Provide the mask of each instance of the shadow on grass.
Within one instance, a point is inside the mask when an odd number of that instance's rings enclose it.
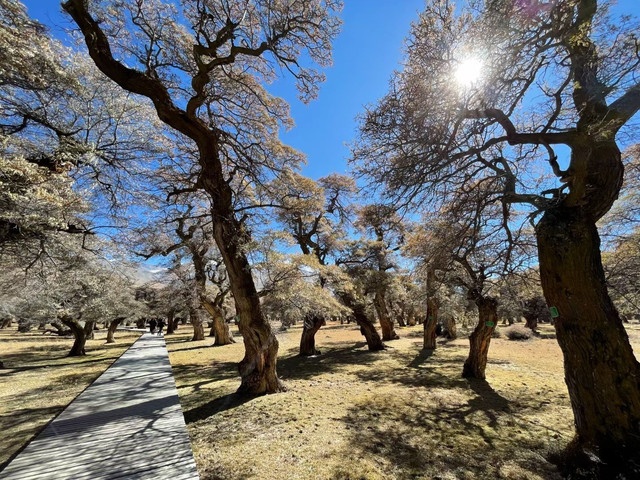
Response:
[[[189,424],[206,419],[219,413],[233,409],[242,405],[258,397],[259,396],[251,396],[244,394],[234,393],[222,396],[194,408],[188,410],[184,410],[185,423]]]
[[[64,407],[60,406],[13,410],[10,414],[0,416],[0,431],[5,432],[13,431],[18,432],[25,429],[21,428],[23,425],[35,422],[41,422],[41,426],[27,434],[22,434],[16,433],[7,436],[0,441],[3,448],[2,457],[11,452],[8,458],[0,463],[0,472],[27,446],[29,442],[39,434],[47,425],[49,421],[62,411]]]
[[[393,469],[398,478],[449,478],[444,472],[451,472],[459,479],[470,475],[474,478],[505,478],[498,469],[507,461],[513,461],[519,468],[535,473],[545,472],[544,478],[558,478],[552,466],[546,463],[537,465],[526,457],[504,458],[504,451],[526,450],[528,454],[535,447],[532,439],[530,445],[523,445],[522,438],[511,437],[505,423],[511,412],[508,400],[496,392],[486,381],[475,379],[467,380],[458,378],[460,373],[456,371],[458,376],[442,375],[432,372],[425,375],[424,385],[436,385],[441,388],[432,396],[426,394],[418,398],[408,397],[398,398],[393,394],[380,394],[352,407],[343,419],[352,438],[349,444],[355,448],[354,455],[371,463],[382,457],[392,466],[385,466],[385,470]],[[405,378],[401,383],[412,383]],[[525,475],[516,478],[531,478]]]
[[[385,351],[369,351],[366,347],[366,342],[358,342],[344,348],[328,348],[322,349],[323,354],[311,357],[298,356],[298,348],[293,348],[288,351],[285,356],[278,359],[278,375],[284,379],[296,379],[301,380],[313,378],[315,376],[327,373],[335,372],[342,369],[348,369],[355,365],[364,365],[371,364],[381,356],[379,355],[385,355]]]
[[[238,364],[235,362],[222,362],[216,361],[213,365],[187,364],[172,366],[173,375],[178,381],[178,388],[191,388],[197,392],[201,390],[203,386],[222,380],[236,378],[240,378],[238,372]]]

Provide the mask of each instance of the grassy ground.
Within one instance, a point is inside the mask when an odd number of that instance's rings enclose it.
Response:
[[[4,362],[4,369],[0,369],[0,449],[0,470],[4,467],[7,461],[109,366],[138,338],[139,334],[120,332],[116,333],[116,344],[105,345],[106,331],[96,332],[96,339],[88,341],[86,346],[87,356],[71,358],[67,356],[74,339],[47,335],[37,331],[24,334],[18,333],[15,328],[0,329],[0,360]]]
[[[572,416],[564,383],[560,351],[554,338],[538,338],[520,343],[497,338],[492,341],[486,382],[464,380],[459,376],[469,347],[467,339],[439,343],[438,348],[430,357],[422,351],[421,326],[399,329],[400,340],[389,342],[386,352],[369,353],[356,326],[331,324],[319,331],[316,342],[324,354],[313,359],[296,357],[301,330],[295,327],[278,335],[281,344],[278,371],[289,389],[286,393],[246,399],[233,394],[239,384],[235,364],[243,357],[243,343],[211,348],[212,339],[190,343],[191,327],[181,327],[177,334],[166,338],[195,455],[202,480],[377,479],[559,479],[556,469],[545,460],[547,452],[564,447],[573,434]],[[89,344],[86,358],[66,358],[72,340],[33,333],[20,335],[14,330],[0,330],[0,359],[6,364],[0,375],[0,466],[119,356],[138,336],[119,333],[117,345],[104,345],[104,332]],[[640,351],[640,326],[635,324],[627,328],[636,351]],[[552,330],[545,328],[544,337],[552,337]]]
[[[278,371],[288,388],[288,392],[249,399],[233,395],[239,384],[235,365],[243,357],[243,343],[222,347],[210,347],[212,341],[188,342],[191,333],[183,328],[174,336],[166,339],[201,479],[343,479],[554,479],[560,477],[545,459],[550,450],[563,448],[573,435],[572,414],[563,377],[561,353],[554,338],[536,338],[522,343],[494,338],[490,349],[487,382],[462,380],[460,373],[468,351],[468,339],[440,343],[432,356],[422,351],[421,326],[399,329],[400,340],[389,342],[386,352],[369,353],[356,326],[331,324],[317,332],[317,343],[323,354],[313,359],[296,357],[301,328],[278,334],[280,345]],[[629,330],[637,352],[640,347],[638,325]],[[549,328],[544,336],[553,337]]]

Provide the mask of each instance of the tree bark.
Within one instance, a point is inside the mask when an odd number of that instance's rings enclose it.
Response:
[[[322,353],[315,348],[315,336],[319,329],[327,323],[323,317],[313,316],[305,319],[300,344],[300,356],[310,356],[319,355]]]
[[[84,330],[86,339],[89,340],[93,340],[95,337],[94,332],[96,324],[96,322],[94,321],[86,321],[83,328]]]
[[[107,336],[106,343],[115,343],[114,335],[117,328],[120,324],[125,318],[126,317],[117,317],[110,322],[109,325],[107,332]]]
[[[74,342],[72,347],[70,351],[67,356],[73,357],[74,356],[82,356],[86,355],[85,347],[87,339],[86,333],[85,329],[81,326],[79,322],[68,316],[64,316],[60,318],[60,321],[70,329],[74,337]]]
[[[190,320],[192,325],[193,331],[193,335],[191,341],[197,341],[205,339],[204,327],[201,310],[197,308],[191,308],[189,312]]]
[[[439,306],[436,297],[430,296],[427,301],[427,316],[423,325],[423,349],[428,350],[432,350],[436,349],[436,330],[438,319]]]
[[[378,351],[386,349],[381,338],[370,319],[367,317],[364,304],[356,299],[352,294],[342,292],[338,296],[344,304],[352,311],[354,319],[360,328],[362,334],[365,338],[370,351]]]
[[[442,318],[443,322],[443,327],[446,332],[446,338],[450,340],[455,340],[457,337],[457,328],[456,324],[455,319],[452,315],[446,315]]]
[[[427,312],[423,327],[423,350],[434,350],[436,347],[436,330],[438,321],[439,307],[439,302],[436,295],[435,278],[435,268],[430,264],[427,269],[426,281],[427,301]]]
[[[228,325],[225,321],[222,309],[209,299],[203,299],[202,304],[203,306],[212,318],[212,325],[210,335],[214,337],[214,346],[221,346],[236,343],[232,336]]]
[[[462,376],[466,378],[472,378],[485,379],[485,373],[490,343],[492,336],[498,321],[497,308],[498,304],[496,299],[484,296],[479,296],[474,300],[478,308],[479,319],[478,324],[470,336],[470,350],[469,355],[463,366]]]
[[[382,340],[385,341],[399,339],[399,337],[395,331],[393,321],[390,317],[388,309],[386,304],[384,291],[378,289],[374,296],[374,304],[382,332]]]
[[[177,320],[175,317],[175,312],[171,311],[169,311],[167,315],[167,334],[173,334],[177,328]]]
[[[566,380],[574,415],[577,435],[574,441],[574,446],[594,453],[603,463],[625,465],[637,461],[640,448],[640,367],[634,356],[626,331],[607,291],[600,253],[600,239],[594,222],[576,208],[559,208],[546,212],[536,229],[539,253],[541,281],[547,304],[559,313],[554,322],[558,342],[563,352]]]

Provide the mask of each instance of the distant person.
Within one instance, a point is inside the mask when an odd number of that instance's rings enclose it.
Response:
[[[165,323],[163,319],[160,319],[157,324],[158,330],[158,335],[161,336],[163,332],[163,329],[165,325]]]
[[[157,323],[156,319],[151,319],[149,323],[150,333],[154,334],[156,329]]]

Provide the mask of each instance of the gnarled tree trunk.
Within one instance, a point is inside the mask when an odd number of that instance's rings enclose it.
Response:
[[[497,309],[498,304],[496,299],[484,296],[479,296],[474,300],[478,308],[479,320],[478,324],[472,333],[469,339],[470,343],[470,350],[469,355],[463,366],[462,376],[466,378],[472,378],[485,379],[485,373],[490,342],[498,320]]]
[[[371,321],[366,314],[365,305],[359,301],[351,294],[342,292],[343,293],[339,293],[339,297],[346,306],[351,309],[355,321],[360,328],[362,334],[365,338],[370,351],[375,351],[384,350],[385,347],[380,336]]]
[[[82,325],[77,321],[69,316],[64,316],[59,318],[62,323],[70,329],[73,334],[74,338],[74,342],[72,347],[70,351],[67,356],[82,356],[86,355],[85,347],[87,339],[86,332]]]
[[[445,332],[445,338],[451,340],[455,340],[457,337],[457,328],[456,324],[455,319],[452,315],[449,314],[442,317],[441,316],[443,324],[443,328]]]
[[[226,220],[221,222],[218,212],[214,212],[214,236],[226,267],[239,321],[238,326],[244,341],[245,355],[238,367],[242,381],[237,393],[259,394],[273,393],[285,390],[284,386],[278,378],[276,369],[278,346],[278,342],[262,312],[260,301],[251,273],[251,269],[242,244],[247,238],[244,228],[235,218],[234,213],[230,210],[225,214]],[[231,206],[230,196],[227,205]],[[229,197],[231,192],[227,185]]]
[[[315,348],[315,336],[319,329],[327,323],[324,318],[317,316],[306,317],[304,321],[303,330],[300,343],[300,356],[310,356],[319,355],[322,353]]]
[[[203,306],[212,318],[212,325],[209,336],[214,336],[214,346],[221,346],[236,343],[232,336],[228,325],[225,321],[222,309],[207,297],[201,301]]]
[[[205,339],[204,327],[201,310],[197,308],[190,308],[189,312],[190,320],[192,325],[193,331],[193,335],[191,341],[199,341]]]
[[[171,311],[170,310],[167,314],[167,334],[173,334],[178,327],[178,323],[176,318],[175,316],[175,312]]]
[[[115,343],[114,335],[117,328],[120,324],[125,318],[126,317],[117,317],[110,322],[109,325],[107,332],[107,336],[106,343]]]
[[[385,341],[399,339],[399,337],[395,331],[392,319],[391,320],[385,299],[384,291],[378,289],[374,296],[374,304],[382,332],[382,340]]]
[[[80,27],[90,54],[98,68],[127,91],[146,96],[152,101],[160,119],[165,123],[193,140],[198,150],[198,161],[201,168],[196,184],[206,192],[210,200],[214,237],[228,273],[231,289],[238,307],[239,328],[244,340],[245,356],[238,366],[242,380],[238,392],[252,394],[274,393],[284,389],[277,375],[276,369],[278,342],[262,312],[256,288],[251,273],[251,269],[243,246],[249,239],[249,235],[243,224],[236,218],[234,208],[234,192],[224,171],[219,132],[198,115],[198,108],[193,106],[193,102],[202,104],[208,72],[203,70],[193,77],[192,85],[199,92],[184,110],[176,105],[166,85],[156,76],[140,71],[131,69],[113,57],[108,37],[103,32],[99,23],[89,14],[87,3],[80,0],[67,0],[62,6]]]
[[[542,286],[548,305],[557,309],[558,315],[554,323],[558,342],[563,352],[566,381],[573,409],[577,434],[572,446],[592,453],[615,470],[616,466],[631,465],[628,475],[635,475],[640,444],[640,370],[619,315],[608,294],[600,254],[600,240],[595,224],[577,209],[557,209],[546,212],[537,227],[537,233]]]
[[[432,296],[430,296],[427,301],[427,316],[423,325],[423,349],[430,350],[434,350],[436,347],[436,330],[438,319],[439,304],[436,298]]]
[[[427,269],[426,281],[427,299],[427,311],[426,318],[423,325],[423,349],[428,350],[434,350],[436,347],[436,331],[438,320],[439,306],[439,302],[436,296],[435,285],[435,270],[433,265],[429,265]]]

